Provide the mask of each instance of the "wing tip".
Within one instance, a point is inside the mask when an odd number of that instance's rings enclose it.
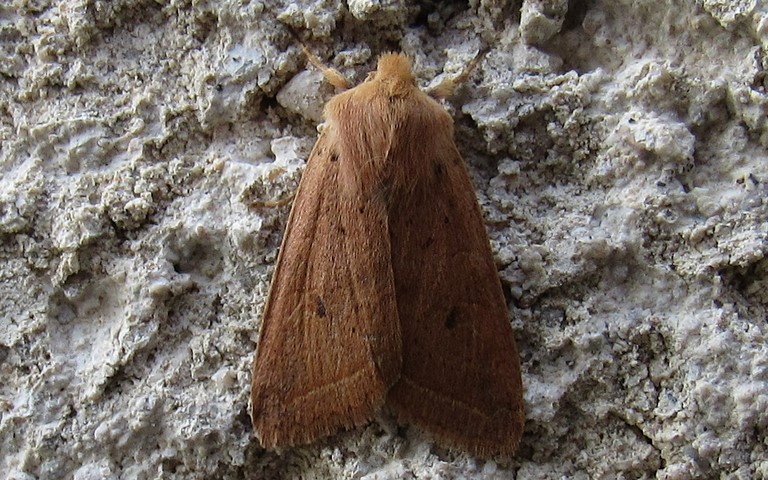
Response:
[[[274,392],[285,393],[278,387],[270,389],[254,381],[251,394],[251,419],[254,432],[261,446],[271,450],[309,444],[343,430],[350,430],[364,425],[370,421],[383,405],[389,385],[382,381],[363,383],[353,377],[351,382],[339,382],[326,388],[316,389],[292,399],[287,399],[285,395],[280,395]]]
[[[513,394],[506,405],[488,406],[472,406],[421,387],[415,387],[407,380],[398,383],[393,389],[394,395],[389,395],[387,405],[392,409],[401,422],[414,425],[436,439],[440,445],[456,450],[463,451],[481,458],[511,458],[518,451],[525,425],[525,417],[522,396]]]

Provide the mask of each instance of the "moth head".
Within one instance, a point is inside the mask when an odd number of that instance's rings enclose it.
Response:
[[[381,56],[378,61],[377,70],[374,77],[377,81],[388,83],[415,85],[415,78],[412,73],[411,68],[411,64],[409,60],[405,55],[397,53],[386,53]]]

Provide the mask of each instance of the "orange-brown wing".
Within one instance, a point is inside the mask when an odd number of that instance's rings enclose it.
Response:
[[[519,358],[503,295],[476,197],[464,164],[450,137],[450,128],[433,135],[426,129],[423,141],[435,145],[421,158],[413,158],[410,162],[428,162],[413,170],[421,173],[410,196],[393,204],[390,214],[391,247],[403,346],[402,376],[389,393],[387,402],[401,418],[435,435],[437,439],[481,456],[498,454],[511,455],[517,449],[523,429],[524,416]]]
[[[400,343],[385,205],[381,198],[367,198],[368,189],[339,185],[354,178],[348,171],[355,159],[339,158],[333,131],[326,130],[319,138],[312,152],[298,190],[283,241],[262,323],[260,339],[254,363],[251,396],[253,426],[262,445],[271,448],[307,443],[344,427],[348,428],[366,422],[384,401],[387,391],[398,376],[401,360]]]

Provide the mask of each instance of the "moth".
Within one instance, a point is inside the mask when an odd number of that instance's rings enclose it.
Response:
[[[453,137],[453,119],[438,102],[418,88],[407,56],[392,53],[380,56],[377,68],[364,82],[333,97],[324,108],[325,125],[311,153],[297,191],[280,250],[264,314],[252,374],[251,405],[252,425],[261,444],[268,449],[306,444],[333,433],[365,424],[382,408],[390,409],[401,422],[418,426],[446,447],[457,448],[478,456],[511,455],[517,450],[524,426],[523,391],[518,354],[505,301],[474,189]],[[344,87],[344,82],[325,72],[330,82]]]

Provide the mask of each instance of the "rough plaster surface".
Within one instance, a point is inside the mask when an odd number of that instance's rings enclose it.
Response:
[[[362,0],[301,2],[98,0],[11,0],[0,4],[0,474],[10,479],[227,478],[659,478],[768,478],[767,216],[768,6],[755,0],[542,0],[453,3]],[[383,50],[402,50],[411,56],[424,86],[444,74],[455,75],[484,43],[492,46],[488,56],[448,105],[457,120],[457,140],[469,165],[486,218],[522,356],[527,422],[520,455],[509,461],[484,461],[440,449],[423,432],[397,425],[385,411],[372,424],[305,447],[277,453],[262,451],[252,434],[248,415],[249,367],[258,337],[259,319],[291,197],[314,139],[323,103],[333,91],[305,61],[284,25],[297,30],[311,49],[351,78],[361,80]]]

